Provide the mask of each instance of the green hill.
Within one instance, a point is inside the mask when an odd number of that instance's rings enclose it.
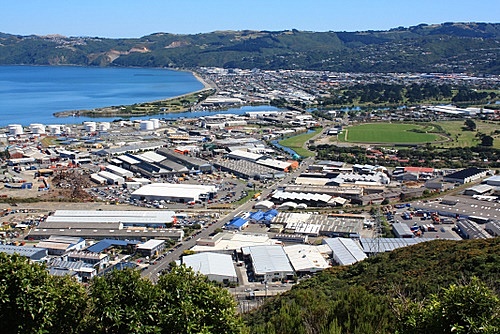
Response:
[[[406,28],[401,27],[385,31],[345,32],[310,32],[293,30],[285,31],[219,31],[201,34],[185,35],[158,33],[139,38],[121,39],[110,39],[94,37],[34,36],[17,36],[0,32],[0,64],[119,66],[190,68],[201,66],[210,66],[230,68],[293,69],[325,70],[349,72],[471,72],[500,74],[499,56],[500,23],[446,23],[433,25],[422,25]]]
[[[335,267],[299,284],[290,291],[271,300],[258,309],[246,315],[246,322],[251,333],[407,333],[411,332],[431,333],[432,329],[445,324],[447,320],[441,320],[433,324],[431,320],[423,323],[428,328],[412,327],[412,319],[416,318],[426,301],[445,300],[447,295],[460,291],[483,291],[475,285],[474,276],[488,286],[496,288],[500,287],[500,237],[490,240],[456,241],[436,240],[378,255],[350,267]],[[500,325],[498,321],[500,315],[499,290],[494,291],[479,284],[493,301],[487,303],[486,308],[494,310],[493,314],[484,313],[491,320],[495,318],[494,326]],[[456,302],[465,308],[467,303],[455,296]],[[477,299],[473,304],[479,309],[479,303]],[[486,330],[480,333],[491,333]],[[468,293],[472,298],[473,293]],[[474,331],[462,331],[466,333]]]

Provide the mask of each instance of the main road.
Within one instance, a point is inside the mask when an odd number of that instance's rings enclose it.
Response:
[[[170,253],[165,254],[164,258],[156,262],[156,264],[150,264],[147,268],[142,271],[142,276],[150,278],[153,282],[157,281],[159,275],[163,270],[168,269],[170,263],[173,261],[179,260],[184,251],[193,247],[196,243],[196,239],[203,238],[208,238],[216,229],[221,228],[232,219],[240,212],[250,211],[255,202],[252,199],[242,204],[226,215],[211,225],[201,230],[201,232],[195,237],[187,238],[176,246]],[[304,159],[298,168],[294,171],[286,175],[286,177],[276,182],[268,188],[264,189],[261,193],[261,198],[266,198],[275,191],[278,187],[282,187],[292,181],[292,179],[304,171],[312,162],[315,158],[309,157]]]

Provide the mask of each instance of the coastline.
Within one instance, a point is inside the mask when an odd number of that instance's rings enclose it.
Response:
[[[58,118],[69,117],[137,117],[169,113],[179,113],[188,111],[188,108],[182,108],[175,110],[171,110],[165,109],[163,110],[135,112],[131,111],[124,111],[124,109],[131,108],[133,105],[123,105],[118,107],[114,107],[110,106],[92,109],[70,110],[53,113],[53,116]],[[192,97],[205,93],[209,93],[207,96],[213,95],[218,89],[215,83],[206,81],[194,70],[188,70],[176,69],[176,71],[182,71],[189,72],[203,85],[202,89],[192,92],[175,96],[165,99],[141,102],[134,104],[141,106],[150,106],[154,104],[166,105],[185,98]]]

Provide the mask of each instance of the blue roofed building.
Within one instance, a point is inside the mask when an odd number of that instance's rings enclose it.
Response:
[[[264,214],[263,220],[266,224],[271,222],[278,214],[279,213],[276,209],[273,209],[266,211]]]
[[[94,253],[100,253],[111,248],[118,247],[124,248],[130,245],[135,245],[139,243],[138,241],[119,240],[113,239],[104,239],[93,245],[89,246],[86,250],[86,251]]]
[[[248,222],[246,219],[239,217],[233,219],[226,225],[226,229],[242,230],[248,226]]]
[[[260,211],[252,212],[249,217],[249,218],[251,222],[260,222],[264,217],[264,212],[259,210]]]

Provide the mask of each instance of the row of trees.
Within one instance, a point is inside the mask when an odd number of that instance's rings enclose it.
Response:
[[[429,101],[475,102],[485,102],[496,99],[496,93],[479,92],[469,87],[461,87],[454,93],[450,84],[441,84],[427,83],[419,84],[415,83],[410,85],[374,83],[368,84],[358,84],[346,89],[342,89],[332,90],[329,97],[322,98],[319,103],[324,106],[334,106],[372,103],[373,104],[392,104],[419,103]]]
[[[493,143],[493,138],[490,136],[482,136],[482,141],[483,145],[472,147],[439,148],[429,145],[410,148],[398,148],[395,155],[398,159],[410,161],[402,163],[395,160],[383,160],[383,158],[368,158],[371,154],[367,152],[365,148],[357,146],[346,147],[342,147],[331,145],[326,145],[310,146],[309,149],[317,152],[318,159],[325,159],[341,161],[352,164],[377,163],[382,163],[386,166],[424,166],[436,168],[459,168],[473,166],[477,166],[478,162],[487,162],[488,166],[493,167],[499,167],[500,150],[490,147]]]
[[[241,333],[243,323],[237,314],[234,300],[229,292],[208,281],[205,276],[197,274],[183,266],[174,267],[171,272],[161,276],[155,285],[149,280],[142,278],[139,271],[133,270],[114,271],[103,277],[96,277],[87,287],[67,277],[50,276],[44,266],[31,263],[26,259],[17,255],[10,256],[0,252],[0,321],[3,333]]]

